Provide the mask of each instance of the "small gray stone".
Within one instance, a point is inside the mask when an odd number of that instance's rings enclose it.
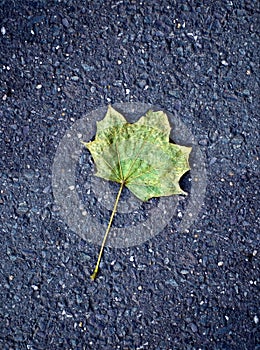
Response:
[[[207,146],[208,144],[208,140],[206,139],[203,139],[199,140],[199,145],[203,146]]]
[[[29,180],[31,180],[34,176],[34,170],[32,169],[28,169],[24,171],[24,177]]]
[[[244,142],[244,137],[242,135],[238,134],[239,135],[235,135],[232,139],[231,142],[233,146],[233,148],[240,148]]]
[[[18,208],[16,210],[17,215],[21,216],[25,214],[29,211],[29,207],[28,207],[27,203],[23,202],[21,203],[19,203]]]
[[[139,80],[138,79],[137,84],[140,88],[144,88],[146,84],[146,81],[144,80]]]
[[[63,26],[67,28],[70,26],[69,22],[67,18],[63,18],[62,21]]]
[[[170,96],[174,97],[175,98],[179,98],[180,96],[179,90],[175,89],[177,90],[171,90],[168,92]]]
[[[171,279],[166,280],[165,283],[167,285],[169,285],[173,287],[178,287],[178,282],[177,284],[176,280],[171,278]]]
[[[117,271],[122,271],[122,265],[118,262],[116,262],[113,267],[113,270],[119,272]]]
[[[183,47],[178,47],[176,51],[177,51],[178,56],[181,56],[182,57],[184,53]]]
[[[198,329],[196,325],[197,324],[192,323],[191,322],[190,327],[192,331],[192,332],[196,333],[198,330]]]
[[[81,65],[84,70],[84,71],[88,72],[93,70],[94,68],[94,67],[84,63],[81,63]]]

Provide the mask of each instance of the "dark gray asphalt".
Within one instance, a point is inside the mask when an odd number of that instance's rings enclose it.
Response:
[[[0,350],[81,350],[85,349],[160,350],[257,350],[259,346],[259,220],[257,216],[259,147],[258,128],[259,60],[259,4],[255,0],[211,1],[94,1],[66,0],[36,1],[0,0],[0,257]],[[174,110],[196,137],[207,159],[208,186],[203,208],[195,224],[185,233],[176,233],[174,220],[154,238],[136,247],[121,249],[106,248],[98,280],[93,284],[88,277],[95,263],[98,247],[85,242],[65,224],[54,203],[51,186],[52,164],[59,141],[70,126],[88,112],[104,105],[130,101],[158,105],[170,112]]]

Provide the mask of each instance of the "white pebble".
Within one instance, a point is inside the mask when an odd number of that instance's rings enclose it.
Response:
[[[170,261],[169,258],[165,258],[164,262],[165,264],[169,264]]]
[[[36,85],[36,89],[38,89],[38,90],[42,88],[42,86],[43,85],[40,84]]]
[[[255,314],[254,319],[255,324],[257,324],[259,321],[259,319],[257,315],[256,316]]]
[[[5,27],[2,27],[1,30],[2,35],[5,35],[6,34],[6,30]]]
[[[224,263],[221,261],[219,261],[218,264],[218,266],[223,266]]]

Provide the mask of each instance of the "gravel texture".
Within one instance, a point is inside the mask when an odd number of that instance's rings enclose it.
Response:
[[[0,0],[0,185],[1,241],[0,250],[0,350],[92,349],[153,350],[251,350],[259,349],[259,243],[257,214],[259,145],[257,112],[258,106],[259,8],[256,0],[210,1],[94,1],[66,0],[36,1]],[[101,273],[94,284],[89,278],[96,259],[98,247],[87,243],[67,227],[58,213],[52,196],[51,171],[56,149],[66,130],[87,112],[108,104],[131,101],[158,105],[167,110],[177,110],[179,116],[196,137],[207,158],[208,185],[204,206],[196,223],[185,233],[175,233],[173,222],[153,239],[136,247],[121,249],[107,248],[101,266]]]

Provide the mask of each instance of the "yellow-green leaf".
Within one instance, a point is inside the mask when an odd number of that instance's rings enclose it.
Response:
[[[118,112],[109,106],[105,118],[97,123],[97,133],[94,141],[86,143],[84,143],[91,153],[97,168],[96,175],[104,179],[117,182],[121,184],[100,250],[96,266],[91,278],[94,280],[98,272],[99,265],[107,237],[116,211],[120,196],[124,186],[125,186],[137,197],[144,202],[153,197],[168,196],[175,194],[186,194],[181,189],[179,185],[179,181],[182,175],[190,169],[188,160],[191,148],[178,145],[169,142],[170,130],[171,130],[167,115],[161,111],[157,112],[149,111],[135,123],[131,124]]]

